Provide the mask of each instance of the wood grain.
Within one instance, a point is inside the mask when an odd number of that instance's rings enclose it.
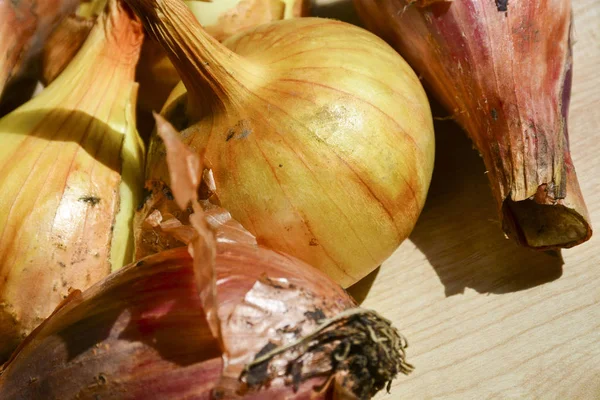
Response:
[[[390,394],[380,394],[381,399],[598,399],[600,393],[600,233],[583,245],[557,253],[542,253],[524,249],[504,238],[488,184],[483,163],[459,128],[451,122],[436,122],[437,151],[436,167],[426,207],[412,235],[380,269],[350,290],[368,308],[374,308],[393,321],[409,339],[408,358],[417,368],[409,377],[400,377],[394,383]],[[597,70],[600,63],[600,0],[573,0],[575,16],[574,82],[569,125],[572,154],[593,224],[600,221],[600,80]],[[349,2],[319,0],[314,14],[352,21],[356,21]],[[443,117],[443,110],[437,108],[434,113]]]

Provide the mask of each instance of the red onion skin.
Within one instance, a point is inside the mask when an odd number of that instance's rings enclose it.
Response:
[[[79,1],[75,0],[1,0],[0,5],[0,53],[0,96],[6,84],[23,74],[35,72],[38,66],[30,65],[35,62],[41,53],[43,45],[47,37],[64,16],[75,11]]]
[[[122,399],[209,399],[211,391],[221,375],[223,364],[218,341],[211,335],[197,290],[192,258],[183,246],[157,254],[123,268],[79,295],[73,295],[27,339],[3,368],[0,377],[0,396],[3,400],[62,398],[94,399],[105,396]],[[243,300],[246,293],[263,273],[271,277],[287,276],[291,281],[304,281],[304,287],[336,303],[332,309],[353,307],[354,303],[344,291],[317,271],[312,275],[302,266],[285,271],[281,267],[295,260],[284,255],[255,247],[222,243],[218,245],[217,266],[217,288],[222,306],[218,313],[225,319],[228,311]],[[275,385],[247,398],[288,398],[294,392],[290,386]],[[266,339],[251,335],[251,329],[241,332],[229,331],[225,322],[223,331],[235,340],[249,340],[248,349],[266,344]],[[313,387],[324,384],[326,378],[317,377],[303,382],[293,398],[308,399],[315,395]],[[248,264],[258,256],[263,257],[262,262]],[[315,398],[328,398],[329,393],[323,393]],[[331,310],[323,310],[327,316],[332,316]]]
[[[357,11],[367,27],[389,42],[423,78],[425,84],[470,136],[483,158],[505,232],[523,245],[540,250],[573,246],[588,240],[592,233],[587,210],[578,183],[568,145],[567,113],[570,96],[572,67],[571,46],[571,8],[569,0],[527,1],[510,1],[505,12],[501,4],[492,0],[480,1],[473,0],[413,2],[401,0],[355,0]]]

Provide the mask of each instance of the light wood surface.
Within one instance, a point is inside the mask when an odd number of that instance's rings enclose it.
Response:
[[[481,160],[464,135],[452,122],[436,122],[437,151],[436,167],[426,207],[412,235],[378,271],[351,289],[352,293],[364,299],[363,306],[376,309],[395,323],[409,339],[408,358],[417,368],[409,377],[400,377],[394,382],[391,394],[381,394],[379,399],[600,399],[600,60],[600,0],[573,0],[575,16],[574,82],[569,125],[572,155],[592,220],[598,232],[588,243],[558,253],[541,253],[521,248],[503,237]],[[346,20],[354,20],[350,2],[317,1],[316,14]],[[435,110],[438,115],[443,116],[443,110]]]

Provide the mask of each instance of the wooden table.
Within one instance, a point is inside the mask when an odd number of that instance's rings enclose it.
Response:
[[[352,288],[352,293],[363,300],[364,307],[376,309],[393,321],[409,339],[408,358],[417,368],[409,377],[399,377],[394,383],[391,394],[379,395],[379,399],[600,399],[600,0],[573,0],[575,16],[574,83],[569,124],[572,154],[589,212],[598,232],[589,242],[561,253],[542,253],[523,249],[503,236],[481,160],[459,128],[451,122],[436,122],[437,148],[435,171],[426,207],[412,235],[380,269]],[[355,21],[350,2],[334,3],[323,0],[314,8],[317,15]]]

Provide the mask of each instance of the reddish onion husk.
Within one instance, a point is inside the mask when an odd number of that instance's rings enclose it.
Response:
[[[400,372],[408,373],[412,367],[404,362],[405,341],[389,323],[373,312],[359,309],[345,291],[319,271],[292,257],[257,246],[252,237],[223,211],[214,208],[205,215],[194,199],[201,165],[197,156],[182,146],[175,132],[163,121],[158,122],[168,147],[178,203],[183,204],[190,200],[195,212],[190,219],[196,232],[190,243],[193,261],[185,247],[164,251],[121,269],[83,293],[76,292],[24,342],[4,367],[0,376],[0,394],[3,399],[32,398],[95,398],[101,396],[124,399],[234,398],[242,396],[252,399],[347,399],[368,398],[387,384]]]
[[[95,17],[84,17],[75,14],[65,17],[49,36],[42,53],[42,63],[41,82],[46,86],[52,82],[66,67],[75,56],[84,43],[95,22]]]
[[[265,246],[295,256],[324,271],[344,287],[352,285],[384,262],[411,232],[424,205],[433,167],[434,147],[433,126],[428,101],[418,78],[399,55],[381,39],[363,29],[338,21],[315,18],[298,18],[265,24],[230,38],[222,45],[206,34],[179,0],[126,0],[145,23],[145,27],[164,47],[183,80],[183,84],[175,88],[162,113],[175,124],[186,144],[201,155],[215,182],[209,200],[224,207]],[[153,135],[149,148],[146,170],[147,181],[150,185],[158,181],[170,185],[161,139]]]
[[[64,16],[74,11],[80,0],[31,0],[11,1],[0,1],[0,98],[2,95],[6,84],[24,74],[36,75],[39,71],[37,63],[43,45],[47,37]]]
[[[537,249],[572,247],[589,239],[592,233],[588,215],[569,151],[567,121],[572,79],[571,30],[571,5],[569,0],[498,1],[385,0],[355,0],[356,9],[367,27],[391,43],[423,77],[428,86],[470,136],[484,160],[505,233],[525,246]]]

